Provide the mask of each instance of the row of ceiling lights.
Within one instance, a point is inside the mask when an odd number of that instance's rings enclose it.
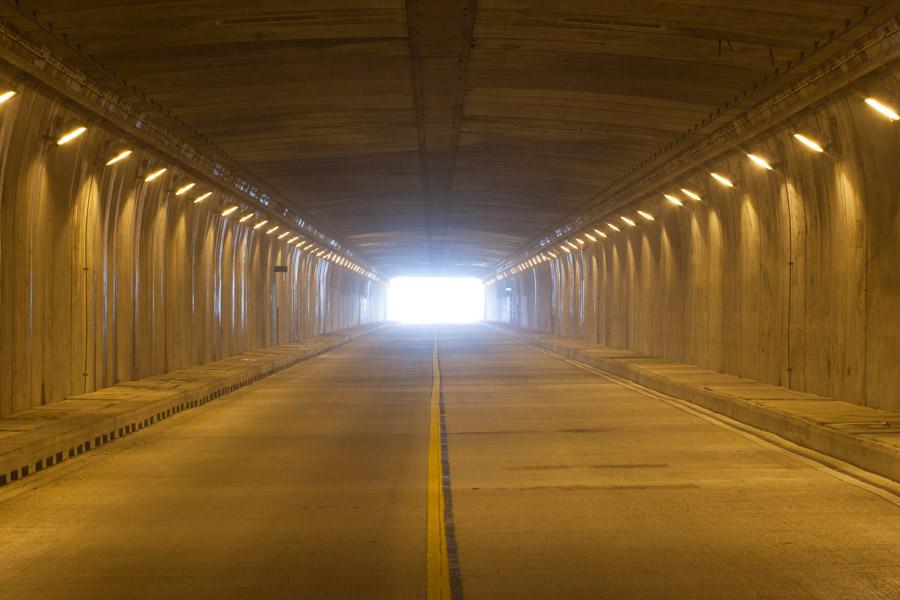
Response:
[[[644,210],[637,210],[635,217],[619,215],[620,226],[612,221],[606,221],[606,231],[596,228],[576,234],[573,240],[564,240],[557,249],[567,254],[586,245],[585,238],[591,242],[599,242],[598,238],[607,238],[610,232],[620,232],[623,227],[633,228],[638,226],[638,220],[655,221],[655,216]],[[558,254],[548,249],[538,253],[486,281],[485,285],[491,285],[507,277],[558,257]],[[691,202],[701,202],[702,198],[698,193],[686,188],[679,188],[685,198],[673,193],[664,193],[663,197],[671,204],[680,207],[686,205],[685,197]],[[867,105],[892,122],[900,120],[900,115],[890,106],[870,97],[864,100]],[[824,153],[826,148],[814,137],[795,132],[792,136],[794,140],[813,152]],[[756,166],[764,170],[773,171],[774,167],[762,156],[752,153],[745,153],[748,159]],[[735,188],[735,183],[724,175],[714,172],[708,172],[711,178],[725,188]]]
[[[382,281],[377,275],[349,259],[327,248],[322,248],[314,242],[302,239],[298,233],[283,243],[295,246],[298,250],[310,253],[312,256],[326,260],[376,281]],[[87,126],[80,123],[69,123],[61,129],[65,132],[54,140],[60,147],[78,138],[87,131]],[[105,166],[112,166],[128,158],[132,153],[132,149],[121,149],[106,162]],[[163,176],[169,170],[165,166],[152,171],[144,177],[144,183],[151,183]],[[196,187],[195,182],[186,182],[174,191],[174,196],[183,196]],[[227,218],[241,209],[237,204],[226,207],[221,213],[222,217]],[[0,106],[16,95],[16,91],[10,90],[0,93]],[[199,204],[213,195],[213,191],[207,191],[193,198],[193,204]],[[268,219],[262,218],[252,225],[252,230],[258,230],[269,224]],[[245,223],[256,217],[256,213],[251,211],[240,217],[238,223]],[[272,225],[265,230],[265,235],[273,235],[282,229],[280,225]],[[284,230],[277,236],[276,240],[283,240],[292,234],[290,230]]]

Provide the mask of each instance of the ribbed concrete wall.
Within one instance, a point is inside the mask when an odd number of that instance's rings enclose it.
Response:
[[[61,147],[44,137],[73,115],[56,101],[32,90],[19,88],[20,94],[0,108],[0,391],[0,416],[117,383],[219,359],[252,348],[285,342],[385,318],[385,287],[346,269],[315,258],[264,233],[219,213],[230,200],[217,193],[195,206],[191,199],[212,188],[200,186],[190,196],[174,197],[175,183],[190,179],[171,164],[161,163],[170,170],[156,182],[143,182],[156,157],[138,151],[117,165],[106,167],[119,139],[95,121],[81,138]],[[287,273],[273,273],[274,265],[287,265]]]
[[[500,281],[487,289],[487,318],[625,348],[745,377],[890,410],[900,410],[900,320],[900,168],[900,129],[865,105],[863,92],[895,101],[900,98],[899,71],[829,99],[804,118],[770,132],[744,151],[759,153],[778,163],[774,172],[759,169],[742,153],[732,153],[634,207],[654,213],[657,221],[610,233],[609,238]],[[660,193],[680,187],[701,191],[704,201],[679,208],[663,201]],[[792,138],[793,131],[813,133],[831,144],[824,154],[813,153]],[[712,181],[707,171],[727,173],[739,183],[729,190]]]

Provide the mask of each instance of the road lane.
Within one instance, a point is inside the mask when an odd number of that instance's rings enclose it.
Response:
[[[442,331],[439,342],[456,531],[464,591],[467,598],[686,598],[900,598],[900,507],[875,494],[853,485],[806,460],[717,425],[660,400],[598,376],[481,326]]]
[[[358,340],[192,411],[0,490],[0,598],[421,598],[425,589],[425,488],[433,335],[429,328],[391,330]]]

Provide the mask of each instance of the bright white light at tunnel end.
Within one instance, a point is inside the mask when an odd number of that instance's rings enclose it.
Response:
[[[388,288],[388,319],[403,323],[470,323],[482,320],[484,316],[484,288],[481,280],[477,278],[445,277],[396,277],[390,280]]]

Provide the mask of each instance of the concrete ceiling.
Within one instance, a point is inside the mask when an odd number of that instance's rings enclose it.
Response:
[[[0,16],[188,140],[215,151],[333,229],[387,275],[436,271],[479,275],[563,219],[603,199],[599,191],[636,170],[652,156],[685,148],[843,49],[897,11],[891,0],[690,0],[577,1],[523,0],[327,0],[287,1],[6,0]]]

